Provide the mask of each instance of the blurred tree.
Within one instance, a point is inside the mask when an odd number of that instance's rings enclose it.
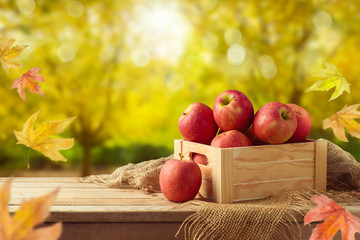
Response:
[[[13,129],[19,129],[29,116],[41,108],[42,112],[40,121],[78,116],[70,132],[65,134],[74,136],[83,151],[81,156],[83,162],[82,175],[90,174],[92,151],[95,147],[129,147],[141,144],[156,156],[161,147],[149,148],[148,144],[172,148],[174,138],[181,137],[177,127],[177,120],[183,110],[192,102],[203,102],[212,107],[215,96],[226,89],[237,89],[245,93],[252,101],[256,110],[267,102],[274,101],[298,103],[308,109],[313,119],[312,137],[327,136],[330,132],[321,130],[322,120],[340,109],[346,104],[351,105],[359,102],[360,95],[354,93],[360,89],[360,84],[357,80],[360,70],[353,65],[358,61],[359,35],[359,15],[360,3],[353,1],[326,1],[322,0],[302,1],[218,1],[214,0],[186,1],[142,1],[138,0],[124,1],[97,0],[85,1],[66,0],[46,1],[4,1],[0,2],[0,38],[13,38],[17,40],[16,44],[25,44],[29,45],[19,60],[25,64],[23,68],[11,70],[9,75],[0,70],[0,119],[0,152],[12,154],[9,150],[1,150],[15,144]],[[351,84],[352,95],[341,96],[336,102],[327,102],[329,93],[303,93],[315,80],[310,78],[311,72],[320,67],[325,61],[335,64]],[[9,91],[12,81],[32,67],[39,67],[47,82],[41,85],[46,98],[29,93],[25,103],[20,99],[15,91]]]

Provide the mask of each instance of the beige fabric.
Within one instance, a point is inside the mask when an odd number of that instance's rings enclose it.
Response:
[[[316,192],[296,192],[294,191],[275,196],[272,196],[265,199],[228,204],[219,204],[211,202],[197,201],[193,201],[190,203],[195,204],[197,211],[185,220],[178,231],[177,236],[186,239],[235,239],[244,240],[257,239],[266,240],[270,239],[279,240],[300,239],[301,233],[301,227],[299,221],[309,208],[311,204],[309,200]]]
[[[109,187],[121,187],[122,183],[126,183],[133,186],[138,188],[146,192],[160,192],[159,177],[160,171],[164,163],[168,160],[172,158],[172,155],[168,157],[165,157],[154,160],[145,161],[137,164],[133,164],[131,163],[124,166],[118,168],[111,174],[93,175],[86,177],[80,179],[81,182],[85,182],[96,183],[105,185]]]
[[[347,190],[360,189],[360,163],[356,161],[356,160],[349,152],[345,151],[335,144],[327,140],[327,145],[328,149],[327,153],[327,189],[338,190],[342,191]]]

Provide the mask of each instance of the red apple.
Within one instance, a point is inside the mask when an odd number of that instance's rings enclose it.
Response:
[[[197,153],[193,153],[192,156],[192,160],[197,163],[199,164],[206,165],[208,164],[208,161],[206,156],[202,154]]]
[[[253,106],[251,102],[246,95],[239,91],[235,90],[226,90],[217,96],[215,100],[213,109],[215,121],[222,131],[237,130],[244,132],[248,129],[252,121],[254,115],[254,111]]]
[[[229,148],[247,146],[251,146],[252,144],[248,137],[244,134],[241,132],[237,130],[231,130],[222,133],[218,135],[212,140],[211,145],[211,146],[223,148]]]
[[[297,120],[297,127],[294,133],[290,139],[289,138],[288,142],[300,142],[305,141],[311,130],[312,122],[311,118],[308,112],[302,107],[298,105],[290,103],[291,104],[287,104],[295,113]]]
[[[215,122],[212,109],[206,105],[202,103],[193,103],[187,107],[181,115],[178,122],[178,126],[181,133],[185,140],[206,144],[209,144],[215,136],[218,130],[218,127]]]
[[[169,159],[163,166],[160,172],[159,178],[159,182],[161,190],[166,198],[171,201],[178,202],[184,202],[193,199],[197,194],[199,190],[201,185],[202,179],[201,171],[199,167],[195,162],[191,161],[186,161],[174,159]]]
[[[286,142],[294,133],[297,127],[297,121],[295,112],[288,106],[282,103],[276,102],[270,102],[261,107],[257,112],[254,117],[253,122],[253,131],[255,135],[258,139],[267,143],[274,144],[280,144]]]
[[[252,124],[245,133],[245,134],[249,139],[252,143],[254,145],[263,145],[268,144],[258,139],[255,135],[253,131],[253,129]]]

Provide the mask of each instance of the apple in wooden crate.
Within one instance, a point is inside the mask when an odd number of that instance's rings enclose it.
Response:
[[[208,164],[208,161],[206,156],[202,154],[196,153],[192,153],[192,160],[197,163],[199,164],[206,165]]]
[[[169,159],[163,166],[160,172],[159,178],[159,182],[161,190],[164,195],[168,200],[176,202],[184,202],[193,199],[197,194],[200,188],[202,180],[202,174],[200,168],[194,161],[190,161],[174,159]]]
[[[272,144],[280,144],[286,142],[294,133],[297,127],[297,120],[295,112],[293,111],[291,107],[285,104],[277,102],[270,102],[261,107],[256,113],[254,117],[252,126],[253,132],[258,139],[264,142]]]
[[[294,133],[290,139],[289,138],[288,142],[301,142],[305,141],[309,134],[311,130],[312,122],[310,115],[304,108],[298,105],[292,103],[288,104],[287,104],[295,113],[297,120],[297,127]]]
[[[253,119],[254,115],[254,111],[253,106],[251,102],[246,95],[239,91],[235,90],[226,90],[217,96],[214,103],[213,110],[214,114],[214,118],[217,124],[222,131],[237,130],[244,132],[249,128]]]
[[[178,127],[181,133],[185,140],[206,144],[209,144],[216,135],[218,130],[218,127],[214,119],[213,110],[208,106],[202,103],[193,103],[188,106],[181,115],[178,122]]]
[[[250,140],[246,135],[241,132],[237,130],[231,130],[222,133],[218,135],[212,140],[211,145],[211,146],[223,148],[229,148],[247,146],[252,146],[252,144]]]

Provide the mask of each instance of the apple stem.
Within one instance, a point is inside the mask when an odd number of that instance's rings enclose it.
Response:
[[[182,157],[181,153],[179,153],[180,160],[182,161],[183,159],[183,155]]]

